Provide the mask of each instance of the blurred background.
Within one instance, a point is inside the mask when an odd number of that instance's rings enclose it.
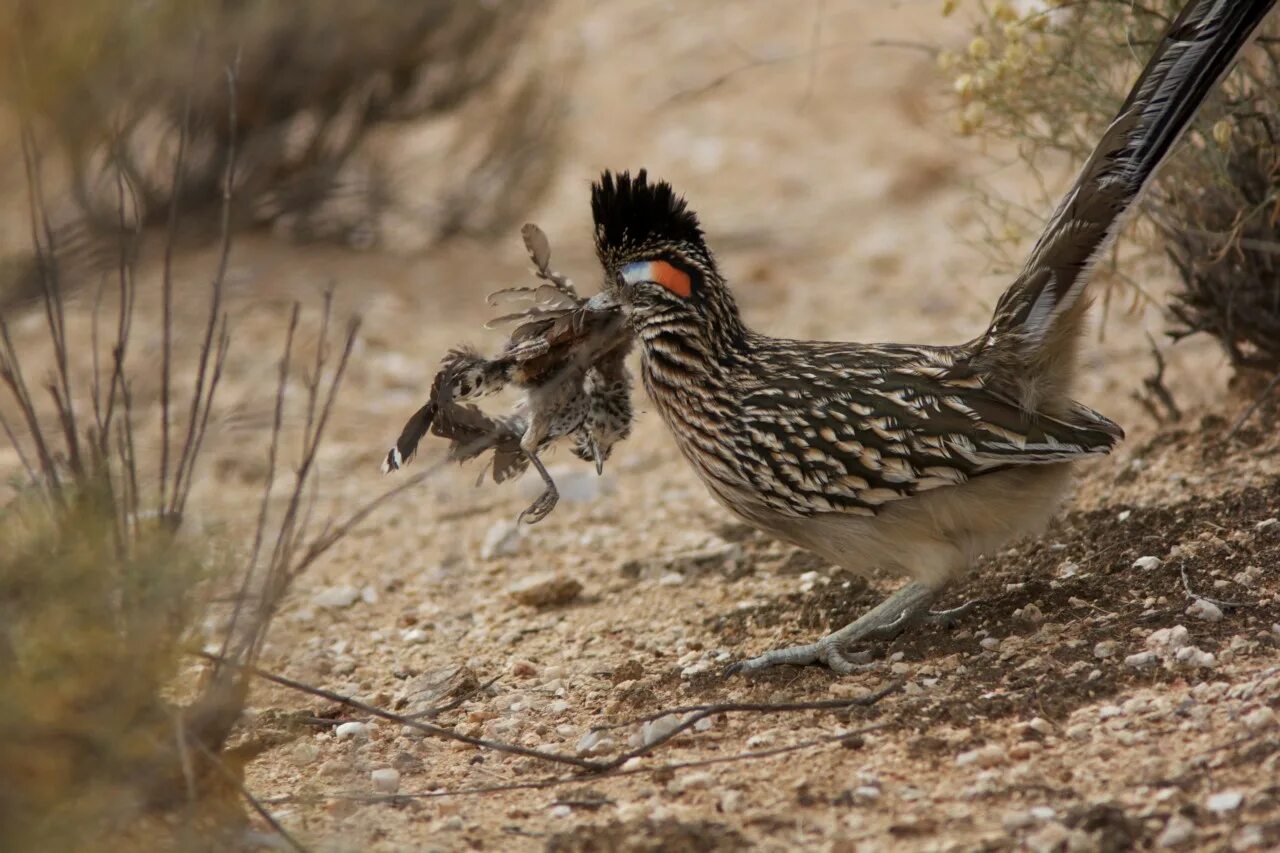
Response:
[[[534,220],[550,235],[555,265],[591,294],[600,275],[591,250],[589,186],[602,169],[644,169],[673,183],[697,212],[750,323],[778,336],[873,341],[959,343],[982,330],[1001,291],[1137,69],[1174,1],[1143,14],[1122,3],[941,3],[936,0],[701,0],[418,0],[11,0],[0,15],[0,314],[50,435],[61,427],[44,385],[65,386],[83,414],[109,366],[119,317],[128,314],[129,455],[147,492],[181,442],[188,416],[166,397],[198,388],[208,364],[218,364],[218,393],[190,410],[207,418],[207,434],[184,484],[191,498],[173,523],[222,543],[202,566],[234,564],[253,580],[257,556],[237,563],[261,518],[293,518],[288,489],[259,501],[263,484],[295,471],[294,452],[312,460],[298,479],[316,519],[359,509],[386,487],[376,468],[403,421],[423,402],[440,356],[460,342],[496,349],[484,295],[528,279],[519,225]],[[1271,244],[1277,148],[1261,144],[1275,113],[1248,77],[1193,136],[1175,181],[1103,270],[1094,340],[1086,348],[1078,398],[1123,423],[1132,436],[1117,464],[1176,415],[1239,409],[1238,372],[1280,359],[1280,307]],[[528,501],[520,487],[469,489],[476,472],[447,470],[343,542],[305,577],[294,562],[270,569],[289,579],[268,598],[288,618],[246,657],[317,678],[330,672],[293,659],[291,648],[318,649],[311,598],[328,589],[407,589],[460,613],[474,602],[469,585],[434,588],[448,565],[467,575],[497,526]],[[682,464],[653,413],[643,413],[634,437],[617,450],[604,477],[536,528],[544,557],[583,560],[583,524],[607,531],[610,565],[665,547],[684,547],[724,519]],[[0,438],[0,506],[15,507],[31,493],[31,434],[13,396],[0,396],[11,433]],[[344,321],[360,317],[323,443],[313,440],[314,378],[333,375]],[[232,633],[225,610],[189,615],[189,596],[209,575],[179,583],[185,623],[156,636],[214,641]],[[1221,284],[1241,280],[1240,269],[1271,287],[1246,313],[1271,323],[1237,336],[1239,300]],[[193,696],[206,670],[170,652],[149,703],[179,674]],[[399,625],[399,606],[371,596],[360,626]],[[1145,499],[1186,487],[1173,477],[1129,487]],[[299,353],[330,352],[318,367],[299,354],[275,381],[287,338]],[[285,770],[269,762],[253,777],[259,787],[287,786]],[[225,352],[202,358],[205,329],[227,329]],[[1204,175],[1225,176],[1211,206],[1186,187],[1211,185]],[[1194,232],[1168,230],[1190,209],[1206,212]],[[1210,330],[1170,347],[1163,333],[1172,328]],[[1251,68],[1275,78],[1274,44]],[[558,480],[578,470],[563,453],[552,470]],[[1109,491],[1095,483],[1079,497],[1089,507]],[[358,663],[345,671],[348,683],[371,683]],[[1264,116],[1253,124],[1221,123],[1237,113]],[[65,540],[66,518],[42,534]],[[267,452],[281,429],[281,462]],[[418,464],[439,456],[428,439]],[[32,562],[4,565],[29,578]],[[49,307],[52,269],[60,307]],[[139,529],[137,506],[121,529]]]

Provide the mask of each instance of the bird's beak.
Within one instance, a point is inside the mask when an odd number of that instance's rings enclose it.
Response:
[[[591,442],[592,455],[594,459],[596,471],[598,476],[601,476],[603,472],[604,462],[604,457],[595,441]]]
[[[620,302],[614,294],[608,291],[601,291],[590,298],[585,306],[587,310],[602,312],[607,312],[612,311],[620,307]]]

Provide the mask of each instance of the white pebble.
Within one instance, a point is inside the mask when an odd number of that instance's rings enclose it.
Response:
[[[1167,822],[1164,829],[1156,840],[1156,846],[1163,848],[1178,847],[1193,839],[1195,835],[1195,825],[1191,820],[1181,815],[1174,814]]]
[[[360,597],[359,591],[351,586],[340,586],[323,589],[314,596],[313,603],[317,606],[325,608],[346,608],[355,603]]]
[[[352,721],[343,723],[337,726],[335,730],[335,735],[337,739],[342,740],[352,739],[353,740],[367,740],[369,736],[369,728],[366,723]]]
[[[980,646],[986,650],[995,650],[999,649],[1001,641],[997,638],[991,637],[985,637],[980,642]]]
[[[522,533],[517,523],[506,519],[495,522],[488,530],[481,545],[480,556],[487,560],[514,555],[519,549]]]
[[[1270,532],[1274,531],[1280,527],[1280,519],[1273,517],[1255,523],[1255,530],[1262,533]]]
[[[592,730],[583,735],[576,744],[575,751],[580,756],[605,754],[613,750],[615,743],[613,739],[600,730]]]
[[[547,710],[554,715],[559,715],[568,711],[571,705],[566,701],[561,699],[553,700],[547,707]]]
[[[708,772],[698,772],[679,775],[668,783],[667,788],[672,794],[679,794],[685,791],[707,789],[714,783],[714,777]]]
[[[1208,622],[1220,622],[1223,618],[1223,613],[1220,607],[1207,599],[1198,598],[1186,609],[1186,614]]]
[[[412,644],[419,644],[426,643],[430,636],[428,632],[420,628],[413,628],[402,631],[401,635],[402,641]]]
[[[1130,667],[1142,669],[1154,666],[1158,661],[1158,655],[1152,651],[1146,651],[1137,653],[1127,656],[1124,660],[1125,665]]]
[[[1216,664],[1216,657],[1211,653],[1205,652],[1194,646],[1185,646],[1177,650],[1175,658],[1178,663],[1195,668],[1213,668]]]
[[[1276,712],[1269,707],[1262,706],[1246,714],[1242,719],[1245,726],[1252,730],[1257,731],[1269,728],[1275,726],[1277,719]]]
[[[881,791],[878,787],[871,785],[858,786],[853,791],[853,796],[856,800],[864,802],[873,802],[879,799],[881,795]]]
[[[654,720],[646,721],[632,736],[628,744],[634,748],[647,747],[675,731],[681,725],[682,719],[677,715],[669,714]]]
[[[1101,659],[1112,657],[1116,652],[1118,644],[1114,641],[1108,640],[1099,642],[1094,646],[1093,653],[1094,657]]]
[[[1049,736],[1054,730],[1052,724],[1040,717],[1034,717],[1027,724],[1028,728],[1043,736]]]
[[[734,813],[740,811],[742,806],[743,796],[741,791],[734,789],[730,789],[725,791],[721,794],[719,802],[721,811],[725,813]]]
[[[380,600],[376,589],[372,585],[367,585],[360,590],[360,597],[366,604],[375,604]]]
[[[658,583],[661,586],[673,586],[682,585],[685,581],[685,576],[678,572],[669,572],[664,574],[659,578]]]
[[[1000,746],[993,744],[964,752],[957,755],[955,762],[957,766],[975,765],[981,767],[990,767],[1004,762],[1006,755],[1005,750]]]
[[[1117,520],[1121,522],[1125,522],[1131,517],[1132,511],[1127,509],[1126,510],[1120,511],[1117,515]]]
[[[1210,796],[1206,802],[1206,806],[1211,812],[1222,813],[1233,811],[1240,807],[1243,802],[1243,794],[1238,791],[1223,791]]]
[[[569,817],[572,813],[572,808],[566,804],[560,804],[550,808],[550,815],[554,818],[561,819]]]
[[[1174,651],[1187,645],[1189,641],[1189,632],[1183,625],[1176,625],[1170,628],[1164,628],[1153,631],[1148,637],[1145,644],[1149,647]]]
[[[1160,567],[1162,563],[1158,557],[1152,556],[1141,556],[1133,562],[1132,567],[1144,571],[1152,571]]]
[[[371,772],[370,776],[376,791],[387,794],[394,794],[398,791],[400,783],[400,775],[399,771],[393,768],[381,768]]]

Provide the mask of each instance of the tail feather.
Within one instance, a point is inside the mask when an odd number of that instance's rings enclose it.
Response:
[[[1278,0],[1190,0],[1175,20],[1171,23],[1119,111],[1050,220],[1017,279],[1001,297],[991,325],[979,348],[995,365],[1002,363],[1023,376],[1014,380],[1023,387],[1024,404],[1030,408],[1065,391],[1074,367],[1075,346],[1086,305],[1081,298],[1093,264],[1105,251],[1131,207],[1212,90]]]

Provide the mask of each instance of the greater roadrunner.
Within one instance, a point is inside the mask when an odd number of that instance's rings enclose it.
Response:
[[[521,231],[541,286],[508,288],[489,295],[490,303],[521,301],[533,304],[486,324],[518,323],[500,354],[489,359],[466,347],[448,352],[434,380],[428,400],[409,420],[383,461],[383,472],[397,470],[413,456],[422,437],[429,431],[450,440],[450,458],[461,463],[493,450],[491,470],[495,483],[516,477],[532,465],[543,480],[546,489],[518,518],[532,525],[546,516],[558,502],[558,491],[539,454],[561,438],[570,437],[576,457],[594,462],[599,475],[615,444],[629,436],[632,420],[631,377],[625,363],[633,342],[625,321],[610,298],[580,298],[570,280],[550,267],[550,246],[541,229],[529,223]],[[523,392],[515,414],[495,418],[466,403],[494,394],[510,385]]]
[[[999,300],[990,326],[980,337],[959,346],[835,343],[777,339],[748,329],[706,242],[697,217],[667,183],[649,181],[645,173],[605,174],[592,190],[596,243],[608,290],[621,306],[642,348],[643,382],[683,454],[720,502],[753,526],[859,573],[879,566],[912,580],[856,621],[812,644],[776,650],[734,665],[730,671],[753,671],[780,664],[823,663],[841,673],[855,669],[845,651],[855,641],[887,637],[922,619],[944,619],[956,612],[932,613],[928,608],[980,555],[1045,526],[1068,489],[1071,461],[1108,453],[1124,434],[1118,425],[1069,397],[1087,303],[1083,293],[1091,267],[1114,235],[1122,217],[1276,0],[1192,0],[1170,26],[1122,107],[1035,245],[1021,273]]]

